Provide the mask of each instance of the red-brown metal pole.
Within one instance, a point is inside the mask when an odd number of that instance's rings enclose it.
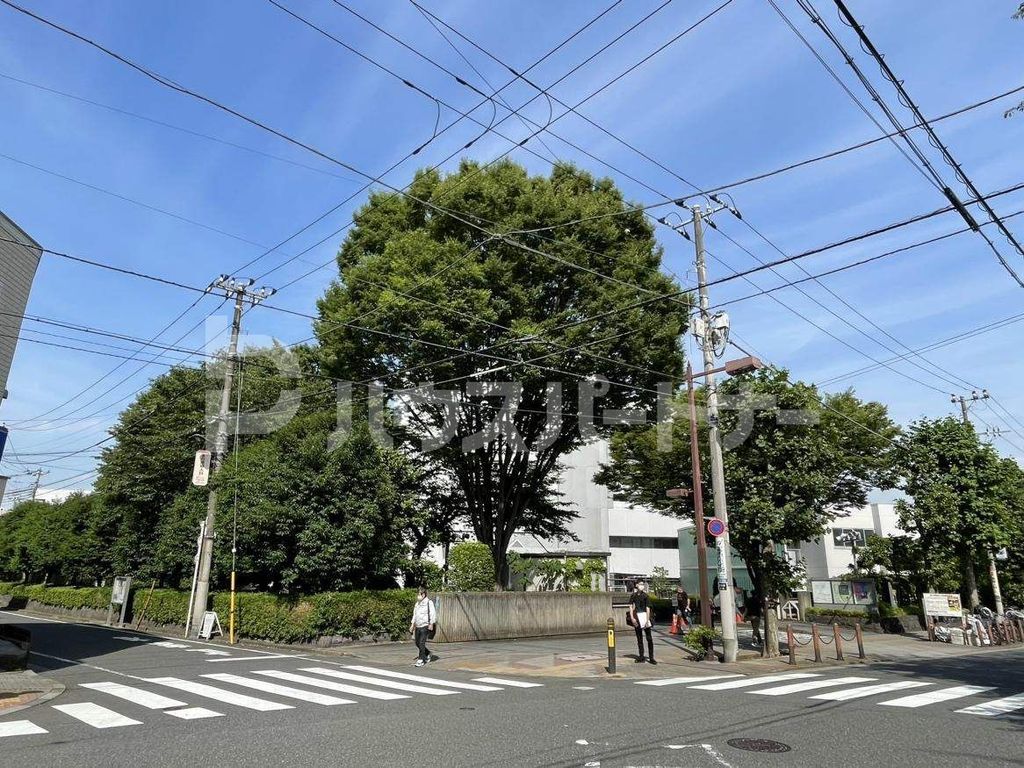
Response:
[[[699,577],[699,593],[701,609],[701,624],[711,627],[711,608],[710,593],[707,581],[707,557],[704,525],[702,487],[699,450],[697,416],[692,367],[687,361],[686,372],[689,409],[690,442],[692,470],[692,494],[694,504],[696,543]]]

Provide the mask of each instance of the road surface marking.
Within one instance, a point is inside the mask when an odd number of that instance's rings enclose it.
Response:
[[[78,665],[88,667],[106,673],[141,681],[146,682],[147,678],[110,669],[87,663],[83,661],[50,655],[34,651],[32,651],[32,656],[52,659],[62,663],[74,666]]]
[[[931,704],[947,701],[993,690],[993,687],[963,685],[935,691],[911,695],[879,703],[884,706],[888,706],[914,708]]]
[[[745,678],[737,680],[731,680],[726,682],[705,684],[692,686],[687,686],[690,688],[704,690],[723,690],[747,687],[769,683],[780,682],[790,680],[820,677],[818,673],[786,673],[750,678]]]
[[[829,692],[809,697],[813,699],[842,701],[865,697],[900,690],[931,685],[932,683],[911,681],[896,682]]]
[[[158,647],[174,649],[186,649],[189,647],[182,643],[164,640],[150,643],[150,645]]]
[[[193,707],[177,710],[169,711],[166,713],[178,718],[186,720],[210,718],[223,716],[222,713],[217,712],[201,707]]]
[[[278,654],[276,655],[248,657],[237,657],[225,658],[207,659],[208,662],[213,663],[235,661],[263,661],[272,659],[287,658],[305,658],[305,655]]]
[[[114,636],[113,639],[116,640],[120,640],[129,642],[146,643],[151,641],[147,638],[143,637],[131,636]]]
[[[390,689],[414,693],[421,693],[429,695],[457,695],[457,691],[414,684],[344,671],[320,667],[302,668],[299,671],[312,673],[339,679],[368,684]]]
[[[961,713],[985,716],[995,716],[1012,712],[1020,709],[1024,709],[1024,694],[1019,694],[1012,696],[993,700],[962,709],[956,711]]]
[[[472,683],[467,683],[444,680],[388,670],[356,665],[345,665],[344,668],[379,676],[424,683],[432,685],[468,690],[487,692],[503,690],[498,687]]]
[[[750,691],[750,693],[758,695],[777,696],[828,687],[850,684],[870,682],[874,682],[877,678],[853,677],[839,677],[823,680],[817,680],[808,682],[796,683],[770,688],[764,690]]]
[[[323,679],[274,670],[259,670],[254,673],[306,685],[323,688],[343,693],[381,700],[390,700],[410,698],[404,695],[368,689]]]
[[[150,709],[158,710],[186,706],[186,703],[164,696],[160,694],[113,682],[98,682],[96,683],[82,683],[81,687],[106,693]]]
[[[229,652],[214,649],[200,648],[191,648],[186,650],[186,652],[197,653],[201,653],[205,655],[211,656],[230,657]]]
[[[354,703],[352,700],[344,699],[328,695],[298,689],[262,680],[248,678],[226,673],[203,674],[203,677],[275,694],[284,697],[297,699],[327,706]]]
[[[49,733],[48,731],[27,720],[18,720],[0,723],[0,738],[10,736],[41,734]]]
[[[474,678],[474,681],[492,684],[502,686],[506,686],[522,688],[543,687],[543,684],[501,678],[488,677]]]
[[[104,707],[88,702],[74,704],[54,705],[53,708],[98,729],[136,725],[142,722],[124,716]]]
[[[693,744],[677,745],[671,744],[664,747],[671,750],[679,750],[691,748],[699,748],[707,754],[717,763],[727,768],[731,768],[730,764],[725,760],[721,753],[716,750],[711,744]]]
[[[201,683],[172,677],[152,678],[147,682],[163,685],[217,701],[259,711],[269,711],[295,708],[291,705],[266,700],[218,688]]]
[[[594,690],[594,686],[573,686],[574,691],[575,690],[579,690],[584,691]]]
[[[702,682],[700,681],[721,680],[732,678],[741,677],[744,675],[736,674],[728,674],[724,675],[697,676],[687,677],[680,677],[654,680],[638,681],[634,684],[648,686],[663,686]]]

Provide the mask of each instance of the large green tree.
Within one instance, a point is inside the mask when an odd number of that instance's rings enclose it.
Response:
[[[894,457],[895,484],[909,496],[897,503],[901,528],[917,535],[926,558],[927,576],[933,580],[948,561],[958,562],[964,578],[964,591],[972,608],[980,603],[976,570],[979,564],[987,568],[988,554],[992,548],[1004,544],[1011,521],[1009,497],[1014,491],[1012,481],[1016,478],[991,446],[982,443],[972,426],[952,417],[934,420],[924,419],[914,422],[901,438]]]
[[[762,601],[767,624],[765,653],[778,654],[773,609],[775,595],[788,590],[797,574],[775,546],[790,541],[808,541],[820,537],[844,510],[865,505],[869,489],[878,483],[887,461],[887,449],[897,432],[882,404],[859,401],[852,392],[821,395],[813,385],[790,381],[785,370],[767,369],[719,383],[724,408],[719,415],[723,438],[725,486],[732,547],[749,568],[756,599]],[[692,485],[688,412],[684,394],[678,403],[671,424],[671,451],[660,450],[657,427],[618,431],[611,440],[611,461],[597,477],[620,498],[693,519],[691,503],[666,499],[665,492],[669,488]],[[701,429],[706,514],[710,514],[712,501],[706,430]]]
[[[389,390],[389,407],[403,406],[403,438],[422,451],[434,469],[455,484],[477,538],[491,548],[497,585],[504,586],[508,578],[506,550],[517,528],[545,535],[563,534],[574,513],[552,492],[561,457],[592,435],[577,428],[578,383],[603,377],[615,383],[597,399],[597,414],[608,408],[654,408],[657,381],[679,375],[680,363],[677,340],[687,318],[685,301],[659,300],[621,312],[625,307],[679,289],[660,269],[662,253],[642,212],[631,210],[612,182],[560,164],[547,177],[533,176],[511,161],[486,167],[467,162],[447,177],[431,170],[416,174],[407,197],[376,193],[359,213],[338,255],[339,276],[320,301],[316,329],[329,373],[343,378],[380,382]],[[452,395],[417,397],[393,394],[432,381]]]

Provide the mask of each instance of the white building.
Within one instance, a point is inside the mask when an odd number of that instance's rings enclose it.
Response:
[[[579,515],[568,526],[577,539],[545,539],[527,534],[514,534],[509,550],[526,557],[590,557],[605,560],[607,567],[607,586],[613,589],[623,589],[626,581],[641,577],[649,579],[657,567],[664,568],[669,578],[678,580],[680,563],[678,551],[679,529],[690,524],[676,518],[614,500],[610,491],[593,480],[601,464],[609,462],[609,451],[607,442],[597,441],[580,448],[562,459],[566,468],[558,485],[564,503],[572,505]]]
[[[891,503],[873,503],[838,518],[831,523],[829,532],[817,541],[801,543],[797,548],[787,548],[787,553],[803,559],[808,579],[825,579],[836,578],[850,573],[854,563],[853,546],[863,546],[871,535],[883,536],[904,535],[904,531],[898,527],[895,505]]]

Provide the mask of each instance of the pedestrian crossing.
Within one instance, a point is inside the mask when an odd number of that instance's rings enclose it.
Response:
[[[940,688],[941,683],[918,680],[898,680],[880,683],[877,678],[860,676],[834,676],[813,672],[791,672],[753,677],[731,674],[692,676],[636,681],[636,685],[653,687],[678,686],[698,691],[724,692],[731,691],[760,696],[776,697],[805,694],[809,700],[841,702],[875,698],[872,703],[882,706],[907,709],[914,709],[992,693],[998,689],[994,686],[960,685]],[[955,710],[956,713],[989,717],[1008,715],[1024,716],[1024,692],[1014,695],[993,699]],[[886,699],[889,694],[928,687],[932,690]]]
[[[325,707],[359,704],[388,703],[420,696],[439,697],[544,687],[541,683],[494,677],[476,678],[472,681],[453,680],[438,676],[413,674],[368,665],[339,665],[335,666],[306,666],[291,670],[271,668],[249,670],[244,674],[220,672],[200,674],[198,680],[170,676],[146,678],[128,676],[130,684],[116,680],[103,680],[78,684],[76,693],[88,695],[91,700],[38,707],[32,719],[0,721],[0,739],[38,736],[75,723],[99,730],[123,728],[158,721],[165,715],[184,721],[224,717],[232,711],[279,712],[304,706]]]

